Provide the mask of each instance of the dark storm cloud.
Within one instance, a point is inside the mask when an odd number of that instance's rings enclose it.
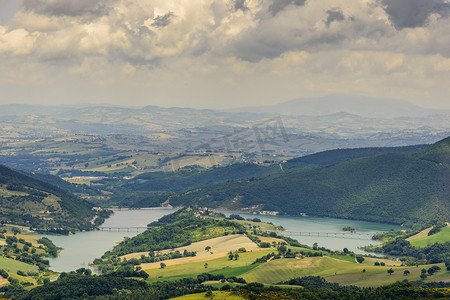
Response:
[[[303,6],[306,2],[306,0],[273,0],[272,4],[269,7],[269,11],[273,14],[271,15],[275,15],[279,12],[285,9],[288,5]]]
[[[234,7],[236,11],[239,10],[245,11],[249,8],[246,5],[246,0],[234,0]]]
[[[426,25],[428,18],[431,14],[436,13],[443,17],[448,16],[450,12],[450,3],[444,0],[382,0],[386,13],[388,14],[391,21],[397,29],[420,27]]]
[[[75,17],[85,15],[90,15],[99,16],[106,15],[109,11],[116,0],[44,0],[24,0],[22,5],[26,11],[32,11],[39,14],[43,15],[54,16],[70,16]]]
[[[345,18],[341,10],[337,8],[336,9],[328,10],[327,13],[328,14],[327,18],[325,22],[328,27],[329,27],[332,22],[337,21],[343,21]]]
[[[173,16],[173,14],[172,12],[168,12],[167,14],[160,16],[159,16],[155,18],[153,24],[152,22],[152,26],[157,27],[159,28],[168,26],[170,23]]]

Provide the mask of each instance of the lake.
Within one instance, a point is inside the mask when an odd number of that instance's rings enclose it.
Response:
[[[381,243],[370,239],[368,235],[372,236],[373,234],[388,231],[391,229],[399,230],[404,229],[402,226],[387,224],[363,221],[319,217],[303,216],[283,216],[261,215],[242,213],[237,213],[247,219],[259,218],[262,222],[270,222],[274,224],[283,226],[287,231],[300,232],[317,232],[328,233],[343,232],[342,227],[350,226],[356,230],[356,234],[321,236],[315,236],[312,233],[311,236],[292,233],[280,234],[291,237],[297,240],[301,243],[312,246],[316,241],[320,247],[324,247],[335,250],[346,248],[356,253],[367,253],[357,248],[364,246],[381,244]],[[233,212],[224,212],[227,216]],[[360,236],[358,233],[362,233]]]
[[[144,230],[129,229],[131,231],[99,231],[81,232],[68,236],[44,235],[53,241],[56,246],[63,248],[58,257],[49,259],[51,269],[57,272],[68,272],[82,267],[86,267],[105,252],[112,249],[114,245],[125,237],[133,237]],[[236,212],[246,218],[253,218],[257,217],[263,221],[283,226],[287,231],[310,232],[341,232],[343,227],[348,226],[355,228],[357,232],[373,234],[373,233],[387,231],[391,229],[399,229],[403,227],[393,225],[370,222],[329,218],[313,217],[256,215]],[[143,209],[141,210],[125,210],[117,211],[101,226],[108,227],[144,227],[149,223],[175,211],[175,209]],[[285,234],[296,239],[301,243],[312,246],[315,241],[322,247],[333,249],[341,249],[346,248],[357,253],[363,253],[358,247],[379,243],[367,238],[333,237],[302,236],[294,234]],[[224,212],[228,215],[235,212]]]
[[[38,235],[48,237],[57,246],[63,248],[57,258],[49,258],[51,270],[58,272],[65,272],[75,270],[82,267],[87,268],[90,263],[96,258],[101,257],[106,251],[111,250],[116,243],[121,241],[126,237],[132,237],[145,230],[143,229],[127,231],[119,231],[115,230],[107,231],[99,231],[79,232],[73,235],[64,236],[60,235]],[[103,226],[108,227],[146,227],[147,224],[175,211],[175,209],[143,209],[141,210],[128,210],[114,211],[114,214],[104,222]]]

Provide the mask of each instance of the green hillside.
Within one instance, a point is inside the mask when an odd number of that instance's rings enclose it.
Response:
[[[450,137],[449,137],[445,139],[441,141],[440,141],[429,147],[424,151],[420,153],[419,152],[419,157],[422,159],[434,162],[445,166],[450,167]]]
[[[92,210],[92,204],[78,198],[72,194],[50,184],[40,181],[22,173],[13,170],[4,166],[0,165],[0,219],[2,223],[9,223],[26,226],[39,231],[45,231],[61,233],[65,233],[76,230],[89,230],[95,226],[90,222],[96,216],[96,212]],[[103,218],[99,217],[97,223]]]
[[[101,205],[115,205],[131,207],[147,207],[158,206],[167,199],[170,194],[161,192],[181,192],[198,187],[241,179],[249,179],[254,180],[255,177],[266,176],[276,174],[280,175],[287,171],[305,169],[311,169],[317,167],[331,165],[357,158],[366,157],[384,153],[415,153],[426,148],[426,145],[416,145],[418,146],[394,147],[382,147],[347,149],[339,149],[321,152],[303,157],[292,159],[280,164],[276,163],[262,165],[258,165],[247,163],[237,163],[227,166],[214,168],[205,170],[199,169],[186,169],[175,172],[149,172],[141,174],[129,180],[123,181],[118,181],[104,188],[115,195],[106,202],[102,202]],[[77,192],[72,186],[68,186],[63,189],[71,189],[72,192]],[[49,177],[56,184],[55,180]],[[83,191],[87,193],[91,191]]]
[[[347,161],[335,165],[307,170],[295,170],[280,174],[267,176],[250,180],[246,179],[212,185],[172,196],[170,201],[171,205],[195,204],[238,209],[247,208],[254,211],[265,210],[291,214],[305,213],[313,215],[407,224],[422,224],[437,221],[448,221],[450,217],[450,170],[445,164],[450,156],[448,149],[450,139],[446,139],[417,154],[390,153]]]
[[[427,148],[430,145],[412,145],[414,146],[392,147],[368,147],[364,148],[342,149],[329,150],[289,160],[285,165],[285,168],[295,168],[306,164],[315,165],[326,166],[335,164],[354,159],[373,156],[389,153],[403,153],[410,154],[419,152]]]

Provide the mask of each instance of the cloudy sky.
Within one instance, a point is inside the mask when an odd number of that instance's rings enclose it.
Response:
[[[0,103],[66,104],[71,103],[104,103],[128,105],[150,105],[220,108],[277,103],[300,97],[312,97],[340,93],[404,99],[425,107],[450,109],[450,1],[442,0],[140,0],[0,0]]]

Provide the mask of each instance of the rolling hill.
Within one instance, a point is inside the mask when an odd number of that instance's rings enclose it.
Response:
[[[412,225],[413,224],[424,224],[436,221],[448,221],[450,217],[450,170],[448,166],[450,137],[449,137],[415,154],[387,153],[365,158],[360,158],[314,169],[302,169],[289,171],[283,174],[277,174],[256,178],[239,180],[211,185],[175,195],[170,198],[170,204],[175,205],[196,204],[233,209],[242,209],[252,211],[275,211],[286,214],[295,214],[304,213],[313,215],[354,219]]]
[[[289,160],[281,164],[256,165],[251,163],[236,163],[228,166],[220,167],[204,170],[181,170],[177,172],[147,172],[125,181],[118,181],[104,188],[114,194],[107,202],[101,204],[134,207],[147,207],[158,206],[167,199],[170,194],[165,192],[181,192],[195,188],[218,183],[241,179],[249,179],[276,174],[283,174],[283,172],[290,170],[308,169],[336,164],[345,161],[357,158],[372,156],[378,154],[395,152],[398,153],[415,153],[425,149],[429,145],[414,145],[416,146],[394,147],[380,147],[330,150]],[[51,176],[44,177],[40,176],[44,180],[52,179],[56,186],[55,178]],[[63,189],[74,188],[69,185]]]
[[[7,167],[0,165],[0,219],[2,223],[9,223],[27,226],[38,231],[49,232],[66,233],[77,230],[88,230],[95,227],[91,222],[97,216],[96,212],[92,210],[92,204],[78,198],[72,194],[52,185],[36,179]],[[99,217],[96,224],[103,218]]]

